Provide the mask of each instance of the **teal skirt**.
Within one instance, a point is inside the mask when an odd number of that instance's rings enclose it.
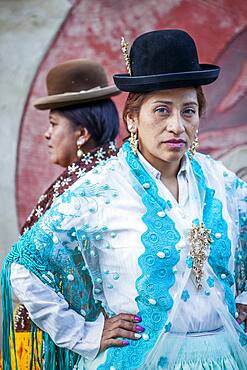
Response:
[[[247,370],[247,358],[244,359],[246,352],[243,350],[243,356],[240,362],[230,342],[227,335],[224,331],[220,331],[212,335],[194,336],[186,336],[183,344],[171,369],[178,370]],[[159,366],[159,369],[166,368],[166,369],[171,367],[165,366]],[[172,345],[173,339],[172,337],[168,346]],[[176,335],[171,335],[176,341]],[[169,354],[169,349],[167,349],[167,354]]]
[[[211,370],[247,370],[247,353],[245,348],[235,348],[234,344],[229,339],[229,335],[223,330],[222,330],[212,332],[194,336],[192,335],[188,335],[183,338],[175,334],[170,334],[166,343],[166,347],[159,360],[157,366],[142,366],[137,370]],[[95,360],[91,361],[85,360],[82,359],[78,367],[79,370],[96,370],[105,363],[108,350],[98,355]],[[172,363],[167,361],[179,341],[181,343],[181,347],[178,353],[177,352]],[[116,368],[113,366],[109,367],[104,367],[105,370],[130,370],[123,368]]]

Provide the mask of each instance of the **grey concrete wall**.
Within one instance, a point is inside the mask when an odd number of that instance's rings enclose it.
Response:
[[[15,175],[19,129],[24,106],[31,83],[38,66],[71,7],[71,3],[67,0],[0,0],[0,266],[11,245],[17,240],[18,236],[17,221],[15,199]]]

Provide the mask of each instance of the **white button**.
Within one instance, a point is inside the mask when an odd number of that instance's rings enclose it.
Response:
[[[81,309],[80,311],[81,315],[86,316],[86,314],[85,310]]]
[[[144,189],[149,189],[150,188],[150,184],[148,183],[144,183],[143,186]]]
[[[162,259],[165,258],[165,253],[161,251],[159,251],[159,253],[158,251],[156,255],[160,258]]]
[[[157,215],[161,218],[164,218],[166,215],[167,214],[163,211],[159,211],[158,213],[157,211]]]
[[[67,277],[67,278],[69,281],[73,281],[74,280],[74,276],[72,274],[68,274]]]
[[[142,334],[142,338],[146,341],[149,340],[149,335],[147,333],[143,333],[145,334]]]
[[[58,242],[58,238],[55,234],[52,239],[55,244],[59,243]]]

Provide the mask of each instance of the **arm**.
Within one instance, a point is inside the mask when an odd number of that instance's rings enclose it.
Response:
[[[116,338],[125,336],[132,339],[140,339],[140,334],[135,333],[140,331],[136,324],[135,316],[130,314],[118,315],[104,321],[102,314],[98,315],[98,308],[94,309],[95,314],[91,318],[94,322],[85,319],[95,306],[89,298],[91,285],[87,283],[87,276],[85,276],[85,264],[83,263],[82,252],[86,251],[91,259],[89,266],[95,271],[100,268],[95,247],[95,231],[87,226],[87,213],[90,208],[89,199],[86,198],[86,190],[79,188],[78,193],[67,191],[39,221],[33,228],[23,235],[6,259],[6,268],[11,260],[13,264],[11,275],[11,282],[16,294],[27,308],[33,321],[42,329],[46,331],[57,345],[68,348],[90,359],[95,357],[99,349],[103,350],[110,346],[124,346],[126,342]],[[97,221],[94,214],[93,222]]]
[[[99,350],[104,323],[104,315],[101,313],[95,322],[87,322],[84,317],[73,310],[69,308],[67,301],[60,295],[56,294],[50,287],[45,285],[33,274],[24,267],[18,264],[14,263],[11,269],[11,284],[15,294],[21,302],[25,305],[28,310],[30,317],[37,326],[48,333],[55,344],[61,347],[65,347],[89,359],[95,358]]]
[[[85,200],[75,193],[66,192],[65,197],[60,198],[56,203],[32,228],[23,235],[5,259],[2,278],[3,285],[3,303],[5,320],[4,324],[5,332],[5,346],[8,347],[12,324],[10,282],[19,299],[27,308],[33,321],[43,330],[48,333],[50,337],[58,346],[63,347],[90,359],[94,358],[98,353],[104,322],[104,317],[99,311],[100,305],[94,301],[92,291],[92,284],[79,248],[79,243],[76,236],[76,228],[83,223],[87,215],[87,208],[83,207]],[[10,362],[8,352],[5,360]]]
[[[109,347],[122,347],[128,345],[128,341],[119,339],[119,337],[135,340],[141,339],[141,334],[145,329],[139,325],[142,319],[136,315],[128,314],[119,314],[109,319],[104,317],[102,313],[99,316],[96,321],[92,322],[85,321],[84,317],[78,314],[73,310],[69,308],[67,301],[60,295],[57,295],[52,289],[45,285],[34,275],[24,267],[18,264],[13,264],[11,270],[11,284],[15,294],[28,310],[31,319],[39,328],[48,333],[56,345],[67,348],[80,355],[88,359],[93,360],[99,352],[103,351]]]
[[[235,275],[237,295],[236,302],[240,304],[247,305],[247,185],[240,180],[235,176],[234,183],[236,194],[236,203],[237,213],[234,219],[235,223],[238,228],[237,246],[236,250],[235,259]]]
[[[234,261],[235,265],[234,267],[237,299],[240,303],[247,304],[247,233],[247,185],[232,172],[228,170],[221,164],[219,164],[219,169],[223,176],[221,177],[224,179],[226,194],[228,211],[232,220],[232,238],[233,246],[232,253],[235,249]]]
[[[237,310],[239,315],[237,321],[241,324],[242,322],[247,333],[247,186],[242,182],[236,181],[238,185],[238,197],[237,195],[238,203],[238,209],[239,231],[239,236],[238,247],[235,259],[236,263],[235,273],[236,275],[236,284],[238,296],[236,298]]]
[[[235,240],[236,249],[234,261],[235,261],[235,268],[234,268],[236,288],[236,300],[238,315],[237,321],[240,323],[245,323],[245,331],[247,331],[247,185],[233,173],[224,169],[223,175],[225,179],[227,196],[229,200],[228,207],[230,213],[233,221],[233,228],[235,228],[236,239]]]

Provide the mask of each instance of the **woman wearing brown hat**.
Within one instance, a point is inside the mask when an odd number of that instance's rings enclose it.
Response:
[[[22,227],[21,234],[30,229],[51,206],[55,199],[60,195],[80,177],[95,166],[117,153],[115,142],[119,127],[119,119],[115,105],[110,97],[116,95],[120,92],[115,86],[108,86],[105,71],[100,64],[84,59],[70,60],[56,66],[50,70],[47,76],[47,84],[48,96],[40,98],[33,103],[37,109],[49,110],[49,118],[50,124],[44,135],[47,141],[51,162],[65,168],[63,172],[41,196],[39,201]],[[15,328],[16,350],[18,367],[23,370],[29,370],[31,349],[31,321],[25,307],[21,304],[17,307],[15,315]],[[35,368],[40,368],[37,360]],[[90,281],[89,275],[87,279],[89,285]],[[14,360],[14,349],[12,349],[13,356]],[[37,354],[41,348],[37,348]],[[39,343],[41,336],[39,332]]]
[[[121,90],[130,92],[123,115],[130,133],[130,140],[124,144],[117,157],[96,168],[73,184],[34,227],[20,239],[6,258],[3,273],[5,316],[10,306],[10,267],[12,285],[17,295],[26,305],[34,322],[49,334],[46,345],[47,362],[53,358],[53,342],[78,354],[65,368],[109,370],[145,369],[210,370],[221,369],[242,370],[247,368],[247,337],[243,327],[246,323],[246,240],[247,218],[247,186],[232,173],[210,157],[197,153],[199,120],[205,106],[205,99],[200,86],[216,81],[220,67],[199,63],[194,41],[186,32],[179,30],[161,30],[143,34],[134,41],[129,57],[124,42],[123,47],[129,73],[114,76],[115,83]],[[82,255],[93,281],[93,293],[95,301],[100,301],[105,313],[96,314],[90,323],[85,314],[89,304],[83,300],[87,287],[80,281],[84,271],[76,260],[77,255]],[[9,322],[6,317],[5,335],[8,335]],[[238,291],[237,308],[235,297],[236,287]]]

